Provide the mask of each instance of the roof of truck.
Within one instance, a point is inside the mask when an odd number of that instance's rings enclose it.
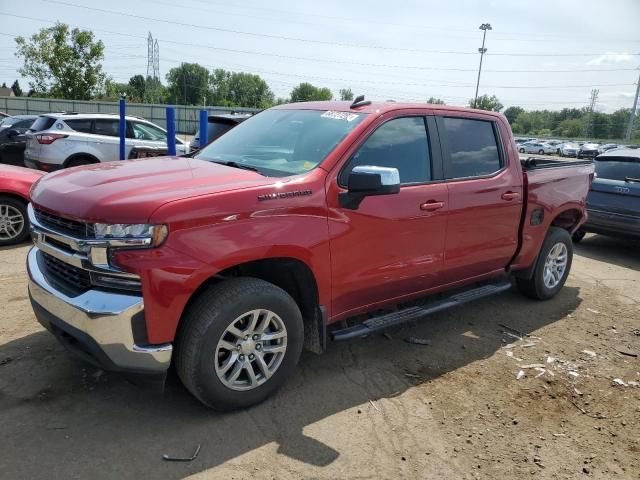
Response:
[[[315,101],[313,102],[304,102],[285,104],[272,107],[278,109],[303,109],[325,111],[348,111],[356,113],[385,113],[391,111],[407,109],[427,109],[466,112],[475,112],[500,117],[503,115],[498,112],[472,109],[467,107],[459,107],[448,105],[444,105],[421,103],[404,103],[391,101],[383,102],[372,101],[370,104],[351,108],[352,101]]]

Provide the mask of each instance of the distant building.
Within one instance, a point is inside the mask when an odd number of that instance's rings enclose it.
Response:
[[[0,87],[0,96],[4,97],[7,96],[13,97],[15,95],[12,89],[8,87]]]

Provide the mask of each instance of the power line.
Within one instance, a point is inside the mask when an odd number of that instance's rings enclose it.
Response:
[[[161,40],[165,43],[200,48],[205,48],[211,50],[260,56],[266,56],[280,58],[290,60],[299,60],[320,63],[363,66],[368,67],[395,68],[432,71],[475,72],[476,70],[472,68],[456,68],[426,67],[411,65],[394,65],[335,60],[312,57],[305,57],[277,54],[271,52],[259,51],[249,51],[222,47],[170,40]],[[628,68],[624,69],[587,69],[565,70],[537,70],[533,69],[521,70],[492,70],[486,69],[485,72],[490,73],[566,73],[589,72],[633,71],[636,68]],[[26,19],[46,23],[53,24],[56,22],[27,16],[12,14],[0,11],[0,15]],[[142,39],[147,38],[143,36],[100,29],[93,29],[93,31]],[[76,25],[76,27],[91,30],[90,27]],[[15,38],[17,36],[10,34],[0,33],[0,35],[10,36]]]
[[[67,2],[60,0],[48,0],[48,3],[52,3],[104,13],[112,14],[132,18],[186,27],[197,28],[212,31],[216,31],[263,38],[268,38],[326,45],[370,49],[396,51],[409,51],[419,53],[444,54],[451,55],[475,55],[475,52],[447,51],[426,50],[364,45],[344,43],[268,34],[231,29],[206,25],[201,25],[134,14]],[[548,56],[552,57],[563,56],[593,56],[604,55],[605,53],[515,53],[501,52],[492,55],[526,57],[524,56],[541,57]],[[631,55],[640,55],[640,53],[630,54]]]

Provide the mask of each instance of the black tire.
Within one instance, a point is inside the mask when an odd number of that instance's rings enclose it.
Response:
[[[525,153],[525,149],[524,148],[520,148],[519,151],[521,153]]]
[[[0,196],[0,214],[1,216],[3,210],[2,206],[8,206],[15,210],[17,210],[22,217],[22,227],[16,235],[12,234],[11,238],[2,238],[5,232],[4,227],[0,233],[0,246],[4,246],[22,243],[29,237],[29,225],[26,202],[13,197],[5,196]],[[0,216],[0,223],[3,220]]]
[[[569,274],[571,268],[573,252],[573,244],[569,232],[561,228],[555,227],[550,227],[548,234],[544,241],[537,260],[533,276],[529,279],[519,278],[516,279],[516,284],[519,290],[525,295],[531,298],[539,300],[546,300],[555,296],[563,287]],[[567,250],[567,264],[563,275],[557,285],[552,288],[547,287],[544,282],[544,273],[545,261],[551,249],[558,243],[564,243]]]
[[[586,234],[587,233],[583,230],[579,229],[572,235],[572,239],[573,243],[580,243],[585,236]]]
[[[538,151],[538,154],[543,155],[544,153],[544,149],[543,151],[542,149]]]
[[[75,157],[67,162],[66,167],[66,168],[70,168],[80,166],[87,165],[95,163],[97,163],[88,157]]]
[[[299,307],[290,295],[275,285],[259,279],[245,277],[229,279],[208,288],[194,301],[184,315],[176,340],[175,364],[178,375],[186,388],[205,405],[220,411],[245,408],[260,403],[274,393],[295,370],[303,347],[304,331],[302,316]],[[250,390],[243,391],[233,390],[222,383],[216,372],[213,360],[218,342],[231,322],[243,314],[255,309],[267,309],[277,314],[282,320],[286,328],[287,336],[287,346],[281,364],[266,382]]]

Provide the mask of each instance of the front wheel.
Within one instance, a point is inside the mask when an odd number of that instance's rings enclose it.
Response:
[[[527,296],[534,299],[543,300],[549,299],[555,296],[565,284],[572,264],[573,246],[570,234],[564,229],[556,227],[551,227],[539,254],[533,276],[528,279],[520,278],[516,279],[516,284],[519,290]]]
[[[520,148],[519,151],[521,153],[525,153],[525,149],[524,148]]]
[[[543,155],[544,153],[544,149],[543,151],[542,149],[538,151],[538,154]]]
[[[236,278],[223,281],[205,290],[187,311],[179,330],[176,343],[176,366],[178,374],[186,388],[205,405],[218,410],[227,410],[245,408],[263,401],[277,390],[294,371],[302,351],[304,334],[302,315],[296,303],[288,293],[273,284],[254,278]]]
[[[26,203],[14,198],[6,196],[0,196],[0,246],[5,246],[20,243],[26,240],[29,235],[29,228]]]

